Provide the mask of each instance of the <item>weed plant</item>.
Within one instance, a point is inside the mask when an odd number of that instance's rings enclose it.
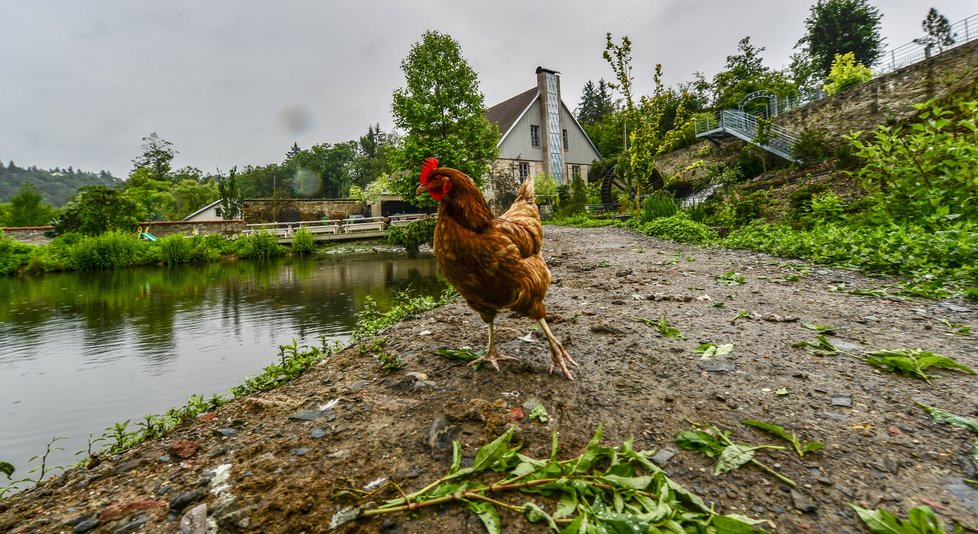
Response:
[[[286,247],[278,244],[277,239],[273,234],[266,232],[258,232],[239,238],[235,242],[237,252],[240,258],[255,259],[265,259],[284,255],[286,251]]]
[[[295,234],[292,239],[292,250],[293,254],[302,256],[310,254],[315,251],[315,241],[311,233],[306,228],[300,228]]]

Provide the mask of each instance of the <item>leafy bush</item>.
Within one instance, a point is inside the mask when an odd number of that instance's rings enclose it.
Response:
[[[21,243],[6,236],[0,231],[0,275],[4,276],[14,274],[23,265],[27,263],[29,257],[32,252],[33,246]]]
[[[163,263],[170,265],[189,263],[193,252],[191,243],[181,235],[171,235],[157,241],[159,249],[159,260]]]
[[[872,142],[861,140],[859,132],[849,137],[858,157],[863,160],[863,166],[853,173],[859,179],[874,201],[878,216],[900,223],[922,224],[934,228],[940,228],[958,219],[978,221],[978,196],[974,193],[978,180],[978,166],[973,162],[978,161],[978,100],[963,101],[945,108],[932,101],[914,106],[921,111],[920,121],[905,129],[901,127],[881,127],[876,131]]]
[[[907,276],[916,293],[931,296],[962,296],[978,300],[978,225],[965,222],[937,231],[918,225],[898,225],[856,226],[827,222],[804,232],[781,225],[754,224],[733,232],[721,243],[724,247],[752,249],[783,257],[807,259],[823,264],[861,269],[873,273]]]
[[[405,226],[393,226],[389,228],[386,233],[386,239],[388,243],[394,246],[402,246],[406,248],[411,256],[418,253],[421,245],[433,246],[433,242],[434,232],[437,220],[433,217],[426,218],[413,221]]]
[[[811,218],[816,224],[835,223],[842,221],[845,209],[845,203],[842,198],[832,191],[828,191],[814,196],[811,201]]]
[[[836,94],[848,88],[870,80],[874,77],[870,68],[857,61],[853,52],[848,52],[844,54],[836,54],[827,78],[828,84],[824,86],[825,91],[831,96]]]
[[[556,217],[545,220],[546,224],[584,228],[590,228],[617,225],[618,221],[614,219],[597,219],[591,218],[587,213],[580,213],[575,215],[567,217]]]
[[[280,256],[286,253],[286,248],[278,244],[277,239],[273,234],[266,232],[257,232],[238,239],[235,244],[238,255],[242,258],[249,258],[262,259]]]
[[[712,229],[704,224],[691,220],[685,212],[681,211],[670,217],[660,218],[644,224],[640,228],[643,232],[649,235],[669,240],[694,244],[704,244],[714,242],[718,237],[717,233]]]
[[[822,161],[826,159],[832,155],[832,146],[826,138],[825,133],[817,129],[804,128],[800,133],[798,139],[791,148],[792,154],[806,163],[812,163]]]
[[[140,241],[132,233],[116,231],[110,231],[97,236],[85,238],[70,246],[68,252],[70,265],[78,270],[98,270],[128,267],[138,265],[141,254],[149,247],[148,243]]]
[[[315,251],[315,242],[312,234],[306,228],[300,228],[295,234],[292,239],[292,253],[298,255],[304,255],[312,253]]]
[[[680,205],[671,192],[660,190],[655,192],[645,199],[642,204],[641,215],[642,222],[648,222],[659,218],[670,217],[676,214],[680,209]]]

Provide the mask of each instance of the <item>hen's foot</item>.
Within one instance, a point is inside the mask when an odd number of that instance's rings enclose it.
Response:
[[[568,368],[568,364],[577,367],[578,365],[563,347],[553,334],[545,320],[542,318],[537,322],[541,325],[546,336],[552,352],[552,359],[550,369],[550,373],[554,372],[555,367],[559,367],[563,375],[570,380],[574,380]]]
[[[516,360],[516,358],[504,355],[495,350],[491,350],[479,358],[470,362],[468,366],[475,366],[480,364],[483,362],[489,362],[498,372],[500,369],[497,361],[506,360]]]

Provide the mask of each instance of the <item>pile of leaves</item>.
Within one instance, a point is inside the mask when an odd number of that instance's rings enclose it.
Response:
[[[461,443],[454,441],[453,462],[447,474],[416,492],[380,503],[368,500],[378,492],[351,487],[338,496],[358,499],[357,505],[341,509],[333,517],[330,528],[336,528],[362,517],[421,510],[428,507],[464,502],[470,511],[478,515],[490,534],[501,532],[499,507],[521,513],[529,522],[546,524],[555,532],[571,534],[594,532],[648,532],[662,530],[672,532],[760,532],[754,526],[764,522],[735,514],[725,515],[716,514],[697,496],[668,478],[662,470],[650,461],[651,451],[636,451],[630,438],[617,448],[600,445],[602,430],[600,426],[581,454],[568,460],[558,460],[558,439],[554,432],[550,458],[536,459],[520,453],[520,446],[511,444],[516,427],[512,426],[503,434],[477,451],[471,467],[462,467]],[[519,501],[504,500],[504,495],[520,495]],[[397,487],[389,482],[384,487]]]

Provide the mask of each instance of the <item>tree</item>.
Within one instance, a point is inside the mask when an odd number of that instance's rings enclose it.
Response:
[[[55,227],[54,231],[56,235],[74,231],[94,235],[113,230],[132,231],[140,221],[134,214],[138,213],[140,207],[120,191],[105,186],[95,185],[80,188],[53,223]]]
[[[856,60],[864,65],[874,65],[882,52],[882,38],[880,34],[880,21],[882,16],[876,7],[869,5],[868,0],[820,0],[810,7],[810,13],[805,22],[806,33],[794,47],[801,50],[801,54],[792,60],[796,81],[807,72],[809,77],[816,75],[823,78],[829,74],[836,54],[853,53]]]
[[[479,90],[477,75],[464,58],[459,44],[451,36],[432,31],[423,33],[421,42],[415,43],[401,65],[407,85],[394,91],[392,109],[395,126],[404,132],[403,140],[394,157],[395,168],[409,171],[409,176],[403,179],[393,180],[393,190],[404,198],[418,205],[431,202],[427,195],[416,197],[417,177],[423,161],[430,156],[438,158],[440,165],[453,167],[465,173],[480,185],[492,162],[497,156],[498,128],[486,119],[483,93]]]
[[[827,78],[828,83],[824,88],[829,95],[834,95],[847,88],[870,80],[873,76],[871,69],[855,61],[855,56],[851,53],[837,55]]]
[[[944,48],[954,44],[956,35],[951,32],[951,26],[949,21],[945,16],[940,14],[935,8],[931,7],[926,17],[922,22],[922,27],[926,34],[924,37],[914,39],[915,43],[925,46],[929,54],[931,49],[938,48],[938,53],[943,52]]]
[[[133,171],[124,186],[123,195],[134,203],[139,209],[132,214],[142,221],[159,221],[166,220],[173,211],[175,200],[171,190],[172,185],[169,181],[154,179],[151,169],[144,167],[139,167]]]
[[[750,35],[738,41],[737,53],[727,57],[725,68],[713,77],[713,107],[717,109],[736,108],[742,99],[750,93],[763,90],[782,96],[793,94],[798,90],[782,72],[772,70],[764,66],[761,54],[766,48],[756,47],[750,42]],[[696,98],[691,103],[696,103]]]
[[[392,170],[388,160],[392,149],[395,145],[397,140],[396,136],[382,131],[379,124],[368,126],[368,132],[359,138],[357,145],[357,152],[353,162],[351,172],[354,183],[362,188],[378,179],[382,176],[390,174]]]
[[[143,153],[132,161],[134,167],[130,174],[135,173],[138,169],[143,168],[148,169],[150,179],[161,181],[170,180],[171,162],[177,152],[172,147],[172,143],[161,138],[155,132],[146,137],[142,138],[143,143],[142,146]]]
[[[184,179],[173,185],[171,191],[174,201],[172,212],[167,217],[171,220],[179,220],[220,198],[218,186],[212,181],[203,182],[192,179]]]
[[[11,198],[6,222],[6,226],[38,226],[47,225],[56,214],[56,210],[42,201],[42,196],[32,182],[25,182]]]
[[[577,110],[577,119],[582,125],[588,125],[596,123],[615,111],[616,107],[611,94],[611,89],[605,80],[601,78],[596,87],[590,79],[586,83],[583,90],[581,101]]]
[[[241,215],[241,196],[238,187],[236,175],[237,171],[236,167],[230,170],[228,177],[219,176],[216,181],[218,190],[220,196],[221,216],[224,220],[238,219]]]

